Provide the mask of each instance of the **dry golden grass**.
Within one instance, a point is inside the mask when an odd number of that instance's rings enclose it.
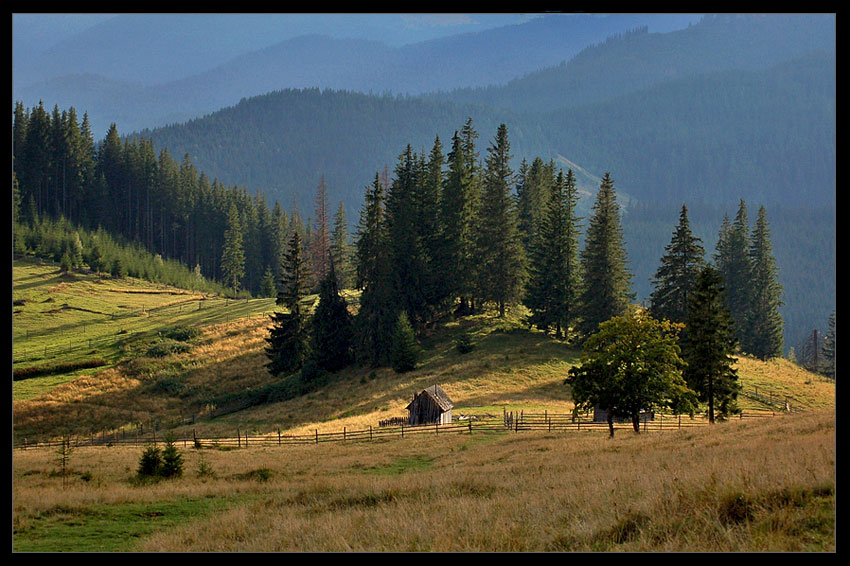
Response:
[[[730,422],[688,431],[620,435],[610,441],[604,433],[512,433],[414,437],[383,442],[340,445],[326,444],[289,447],[259,447],[228,451],[181,449],[186,461],[184,478],[141,487],[128,483],[141,450],[121,448],[79,449],[71,455],[71,469],[92,472],[87,483],[75,476],[66,490],[52,473],[55,456],[46,450],[15,451],[13,462],[13,519],[16,532],[36,535],[44,517],[57,512],[115,509],[131,504],[223,497],[231,501],[226,509],[144,536],[132,550],[149,551],[683,551],[717,552],[834,550],[835,424],[832,412],[814,411],[763,419]],[[216,477],[196,478],[195,471],[202,456]]]

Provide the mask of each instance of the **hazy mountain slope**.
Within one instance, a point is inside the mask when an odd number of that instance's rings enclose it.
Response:
[[[236,105],[184,124],[140,132],[142,136],[152,138],[157,148],[168,147],[173,156],[188,153],[199,170],[227,184],[237,184],[264,191],[270,200],[278,200],[287,207],[296,201],[306,214],[311,214],[316,188],[324,174],[330,203],[344,202],[352,219],[356,219],[365,188],[386,165],[392,173],[399,156],[409,143],[415,152],[428,154],[438,135],[447,153],[454,132],[470,117],[479,133],[479,149],[483,156],[501,121],[508,123],[513,155],[538,155],[544,148],[537,143],[542,140],[517,120],[505,114],[498,115],[482,107],[422,101],[411,97],[376,96],[340,91],[307,89],[278,91],[244,100]]]
[[[835,16],[828,14],[771,14],[767,15],[709,15],[690,27],[666,33],[653,33],[649,30],[623,34],[587,48],[564,64],[539,70],[509,82],[506,86],[464,90],[442,95],[457,101],[474,101],[494,106],[533,112],[546,111],[600,101],[667,81],[714,71],[735,69],[748,70],[764,69],[814,51],[834,51],[836,46]]]
[[[678,201],[733,202],[740,198],[762,202],[814,206],[835,204],[836,129],[835,62],[834,54],[815,54],[762,71],[722,71],[671,81],[603,102],[552,112],[541,122],[551,148],[598,174],[606,170],[639,201]]]
[[[217,66],[237,56],[303,35],[320,34],[335,38],[372,39],[396,46],[461,33],[466,33],[523,21],[530,17],[522,14],[391,14],[371,13],[357,14],[337,13],[136,13],[129,14],[15,14],[13,18],[13,42],[15,78],[23,85],[71,74],[101,74],[114,79],[151,85],[184,78]]]
[[[297,31],[273,18],[266,23],[256,21],[257,15],[233,15],[240,24],[224,29],[223,15],[178,15],[166,21],[153,14],[140,16],[137,26],[150,28],[151,38],[142,39],[126,17],[112,20],[64,42],[44,55],[38,74],[16,73],[14,96],[32,106],[43,100],[49,107],[56,103],[88,112],[96,131],[105,131],[113,120],[123,132],[183,121],[238,103],[239,99],[287,88],[331,88],[370,92],[418,93],[503,83],[534,70],[569,59],[586,46],[633,27],[647,25],[664,31],[682,26],[698,15],[628,14],[602,16],[557,14],[539,17],[520,24],[499,27],[481,32],[460,34],[393,47],[382,38],[391,37],[389,23],[376,24],[377,15],[337,17],[303,23],[298,36],[274,40],[275,33],[286,35]],[[53,78],[32,84],[33,76]],[[397,22],[403,15],[382,15]],[[347,29],[343,28],[343,21],[358,22]],[[127,83],[136,85],[136,92],[129,91]],[[118,81],[116,89],[109,88],[110,81]],[[250,39],[246,30],[257,29]],[[305,32],[322,29],[322,35]],[[209,37],[217,38],[208,49]],[[396,33],[405,27],[398,23]]]

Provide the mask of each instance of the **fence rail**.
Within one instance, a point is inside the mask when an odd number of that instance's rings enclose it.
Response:
[[[583,418],[573,419],[573,414],[526,413],[520,412],[505,412],[503,419],[467,420],[463,423],[389,426],[350,430],[346,427],[336,432],[320,432],[316,430],[312,433],[293,435],[280,432],[252,436],[246,431],[237,430],[235,436],[199,436],[194,429],[190,435],[187,431],[181,436],[170,436],[175,444],[200,448],[243,448],[251,446],[288,446],[327,443],[370,442],[404,438],[412,436],[431,435],[523,432],[530,431],[565,432],[570,431],[579,432],[608,431],[608,422],[596,422]],[[144,446],[164,443],[170,435],[157,435],[155,431],[143,434],[137,429],[135,434],[128,434],[124,431],[101,432],[98,436],[93,433],[87,437],[76,436],[69,439],[72,447],[89,446]],[[641,421],[641,432],[681,430],[709,425],[708,418],[656,414],[654,420]],[[22,450],[42,448],[60,447],[66,439],[59,438],[46,441],[35,441],[24,438],[13,442],[13,447]],[[770,411],[745,411],[733,419],[749,419],[775,416],[776,412]],[[632,424],[619,422],[614,425],[617,430],[632,430]]]

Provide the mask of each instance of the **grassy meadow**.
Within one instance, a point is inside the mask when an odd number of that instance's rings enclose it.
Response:
[[[790,399],[796,412],[770,418],[737,420],[681,431],[634,433],[622,430],[610,441],[604,431],[518,432],[424,435],[361,443],[324,443],[304,446],[192,447],[191,436],[276,433],[301,434],[363,429],[400,415],[415,392],[437,383],[453,398],[455,416],[498,417],[505,411],[568,413],[573,407],[563,377],[581,353],[572,346],[526,328],[516,313],[500,321],[489,313],[440,324],[423,337],[419,367],[411,372],[352,367],[335,374],[326,387],[293,399],[259,405],[211,419],[209,415],[215,401],[270,385],[263,351],[273,299],[228,300],[139,281],[82,274],[60,275],[55,267],[17,261],[13,266],[13,369],[32,371],[34,376],[13,382],[13,438],[53,438],[196,414],[197,422],[169,429],[178,438],[190,437],[188,445],[177,442],[184,460],[183,477],[147,484],[134,480],[143,447],[75,447],[63,475],[55,447],[12,451],[13,551],[835,551],[835,386],[783,359],[765,363],[741,356],[737,366],[744,391],[755,389]],[[463,355],[454,347],[459,336],[469,335],[473,350]],[[744,394],[738,402],[745,411],[767,408]],[[174,328],[195,329],[181,337]],[[104,364],[77,369],[91,360]]]

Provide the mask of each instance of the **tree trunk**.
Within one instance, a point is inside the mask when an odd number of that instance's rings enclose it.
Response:
[[[632,416],[632,423],[636,434],[640,434],[640,414],[637,414]]]
[[[614,434],[613,415],[610,409],[607,413],[607,420],[609,428],[609,438],[613,438]]]

